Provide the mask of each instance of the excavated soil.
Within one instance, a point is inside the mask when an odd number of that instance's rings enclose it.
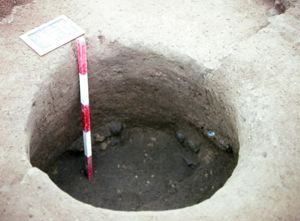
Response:
[[[77,199],[98,207],[119,210],[163,210],[186,207],[198,203],[208,198],[218,189],[223,186],[227,179],[231,174],[236,164],[236,160],[233,153],[220,150],[202,137],[198,137],[196,145],[192,146],[194,141],[188,139],[183,143],[178,142],[175,131],[169,129],[135,128],[126,128],[121,135],[106,138],[104,142],[95,144],[93,150],[94,174],[93,180],[89,182],[84,174],[84,157],[81,137],[73,143],[69,150],[60,155],[46,170],[52,180],[63,190]]]

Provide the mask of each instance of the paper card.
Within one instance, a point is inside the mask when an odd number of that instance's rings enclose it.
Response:
[[[57,48],[84,34],[84,30],[82,29],[76,24],[64,15],[62,15],[32,30],[31,30],[20,36],[21,39],[35,51],[41,56],[44,55]]]

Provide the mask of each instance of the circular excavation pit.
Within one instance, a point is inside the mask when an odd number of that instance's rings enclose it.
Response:
[[[213,88],[211,83],[206,80],[205,76],[209,71],[190,62],[178,62],[150,52],[140,52],[110,43],[101,53],[95,53],[89,63],[90,74],[89,78],[90,92],[94,176],[91,182],[84,175],[84,158],[81,131],[81,123],[77,69],[61,69],[54,73],[49,84],[43,85],[35,100],[29,126],[32,134],[30,149],[30,156],[32,165],[42,169],[58,187],[80,201],[102,208],[130,211],[175,209],[197,204],[210,197],[223,186],[232,173],[237,163],[238,143],[231,111],[226,102],[226,98],[218,95],[219,91]]]

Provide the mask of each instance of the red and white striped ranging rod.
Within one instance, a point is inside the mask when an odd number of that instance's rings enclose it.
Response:
[[[79,37],[76,42],[78,61],[79,76],[80,90],[81,109],[82,115],[83,138],[84,145],[85,163],[85,167],[87,176],[89,180],[91,180],[93,175],[92,158],[91,132],[90,127],[90,119],[89,96],[88,81],[87,64],[86,43],[84,37]]]

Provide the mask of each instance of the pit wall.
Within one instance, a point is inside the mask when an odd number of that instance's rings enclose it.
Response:
[[[238,153],[238,141],[234,124],[234,114],[223,93],[215,89],[206,77],[211,71],[204,68],[187,59],[183,61],[167,58],[149,51],[139,51],[124,47],[115,42],[109,43],[89,44],[89,78],[92,130],[94,125],[104,125],[113,120],[118,120],[130,126],[138,126],[163,127],[171,124],[175,130],[179,128],[184,124],[197,129],[199,133],[205,134],[209,130],[215,131],[219,139],[233,148],[234,152]],[[41,86],[32,107],[32,111],[28,126],[31,136],[29,153],[32,165],[44,169],[50,161],[63,152],[81,133],[81,120],[80,113],[78,77],[76,66],[72,69],[61,67],[54,72],[49,83]]]

